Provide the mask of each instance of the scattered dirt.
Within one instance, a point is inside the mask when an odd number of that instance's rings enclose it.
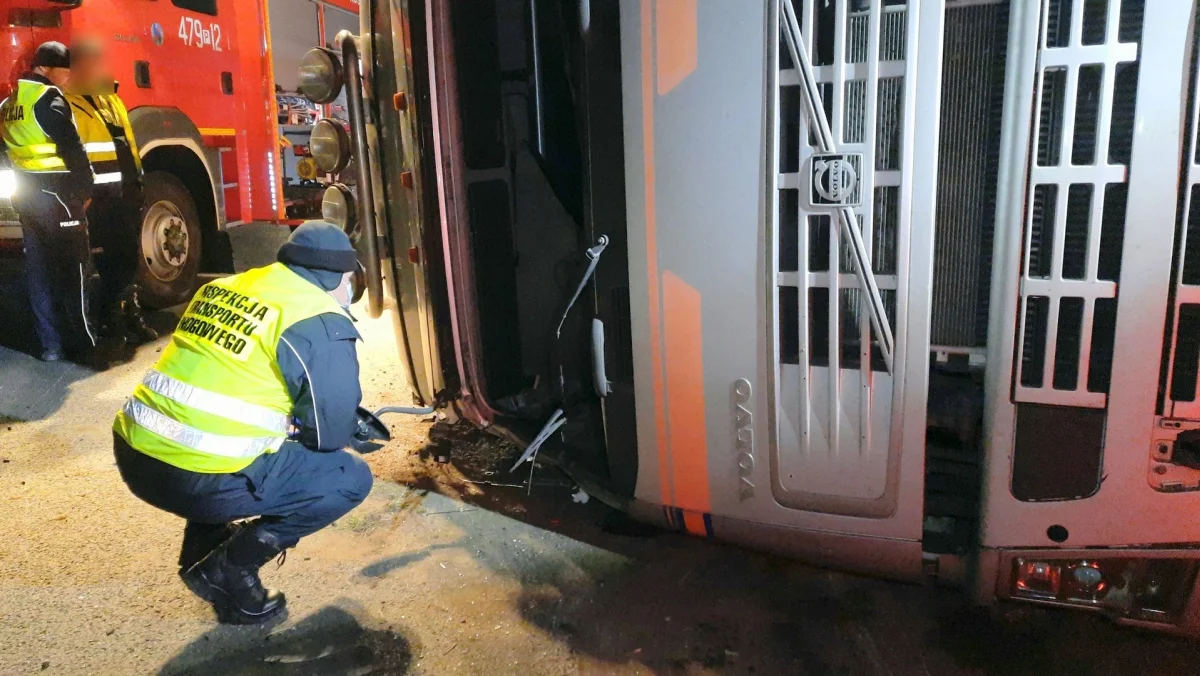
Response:
[[[381,451],[366,456],[378,476],[400,483],[422,486],[449,496],[479,495],[483,493],[479,486],[481,482],[509,483],[515,486],[520,482],[519,474],[509,475],[506,470],[520,456],[520,449],[511,443],[481,431],[465,423],[454,424],[440,423],[428,427],[425,442],[416,453],[401,454],[388,452],[392,445],[385,446]]]

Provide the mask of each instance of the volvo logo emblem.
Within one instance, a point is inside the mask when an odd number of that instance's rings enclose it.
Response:
[[[810,207],[829,207],[858,206],[862,201],[855,199],[858,189],[858,177],[855,166],[861,166],[862,154],[837,154],[828,153],[812,155],[810,177],[811,182],[810,199]]]

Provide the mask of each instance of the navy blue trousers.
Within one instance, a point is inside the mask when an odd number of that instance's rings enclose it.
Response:
[[[135,450],[114,433],[114,453],[123,481],[137,497],[150,504],[187,520],[179,565],[185,569],[203,556],[229,534],[228,522],[259,516],[257,528],[278,538],[286,548],[293,546],[303,537],[322,529],[350,511],[364,500],[372,487],[373,477],[367,464],[357,455],[346,451],[316,452],[294,442],[285,442],[278,452],[262,455],[242,471],[228,474],[205,474],[180,469]]]
[[[31,180],[29,190],[14,204],[20,215],[23,231],[27,288],[35,322],[35,330],[44,351],[62,352],[64,346],[74,357],[95,345],[97,328],[91,320],[86,297],[88,282],[92,273],[87,223],[81,206],[71,206],[70,198],[60,198],[58,193],[42,190]]]

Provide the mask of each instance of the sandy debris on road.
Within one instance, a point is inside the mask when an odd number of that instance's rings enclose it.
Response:
[[[366,503],[335,526],[303,542],[279,570],[268,564],[263,576],[289,593],[290,618],[281,630],[298,635],[297,646],[322,644],[312,637],[327,630],[342,635],[299,662],[281,652],[270,664],[257,659],[276,654],[257,645],[266,635],[262,630],[217,627],[208,608],[177,581],[174,562],[183,521],[138,502],[123,486],[111,458],[111,417],[160,351],[163,340],[141,349],[136,361],[101,374],[85,372],[60,380],[62,404],[44,419],[23,421],[5,411],[0,433],[0,585],[0,674],[38,672],[46,662],[46,673],[147,673],[166,665],[185,670],[207,664],[248,674],[265,665],[306,664],[325,673],[339,673],[341,662],[357,660],[388,674],[404,660],[423,673],[474,673],[485,665],[525,662],[534,650],[545,673],[560,673],[577,661],[561,643],[525,622],[511,600],[523,589],[517,580],[494,572],[474,557],[474,546],[455,520],[475,512],[502,525],[509,519],[442,497],[380,481]],[[452,465],[423,460],[418,451],[428,443],[431,421],[389,416],[394,441],[368,458],[377,473],[414,481],[429,468],[450,496],[469,486]],[[391,319],[361,321],[364,404],[410,403],[391,332]],[[39,368],[30,357],[3,349],[0,370]],[[325,648],[335,651],[317,660]]]

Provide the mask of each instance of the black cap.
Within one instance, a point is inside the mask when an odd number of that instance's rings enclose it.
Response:
[[[356,252],[348,236],[339,228],[327,222],[314,220],[305,222],[294,231],[289,238],[278,250],[277,257],[278,262],[301,266],[305,268],[343,273],[356,271],[358,265]]]
[[[70,68],[71,64],[70,52],[66,46],[59,42],[51,41],[44,43],[38,47],[35,53],[32,64],[33,68],[43,67],[52,68]]]

